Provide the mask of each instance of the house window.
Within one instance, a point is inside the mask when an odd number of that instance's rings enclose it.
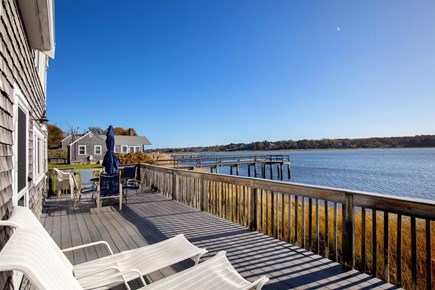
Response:
[[[13,204],[18,206],[18,201],[22,200],[24,206],[28,207],[28,166],[29,162],[28,149],[28,139],[29,141],[28,132],[29,106],[21,91],[15,86],[14,91],[15,102],[14,107],[14,159],[14,171],[13,194]]]
[[[131,153],[135,152],[139,152],[140,150],[140,146],[130,146],[129,148],[129,152]]]
[[[78,155],[86,155],[86,145],[79,145],[78,148]]]
[[[36,127],[33,127],[33,177],[34,183],[38,183],[42,180],[44,176],[46,171],[45,164],[46,148],[46,144],[44,136]]]
[[[100,145],[95,145],[94,148],[94,155],[101,155],[102,153],[102,146]]]
[[[128,151],[128,146],[126,145],[121,145],[121,153],[127,153]]]

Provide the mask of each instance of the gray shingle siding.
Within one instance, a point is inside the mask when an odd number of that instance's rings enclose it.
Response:
[[[14,161],[14,136],[15,132],[14,121],[15,89],[19,89],[28,105],[29,112],[26,130],[29,137],[27,141],[28,157],[27,170],[28,176],[33,176],[33,126],[39,128],[38,122],[33,122],[32,118],[40,117],[46,108],[46,98],[44,89],[35,67],[35,51],[30,48],[19,8],[16,0],[1,0],[0,5],[0,218],[7,218],[12,209],[13,201]],[[44,178],[36,185],[33,180],[27,182],[29,207],[35,212],[36,216],[40,215],[46,189]],[[4,226],[0,231],[0,250],[7,240],[11,230]],[[8,288],[9,273],[0,273],[0,288]]]
[[[84,163],[89,162],[89,156],[92,156],[92,162],[102,161],[107,148],[105,143],[106,137],[105,135],[95,135],[91,133],[93,137],[90,137],[90,132],[80,137],[76,137],[75,141],[71,143],[71,136],[67,136],[62,142],[62,148],[68,148],[69,163]],[[121,153],[121,145],[132,146],[140,146],[140,151],[144,151],[144,145],[149,145],[151,144],[146,137],[138,136],[127,136],[115,135],[115,152]],[[94,155],[94,145],[102,145],[102,155]],[[82,155],[78,154],[80,145],[86,145],[86,154]]]
[[[106,149],[105,141],[99,136],[92,133],[88,133],[70,144],[69,151],[70,163],[84,163],[88,162],[90,157],[92,158],[92,162],[96,162],[100,161],[102,162],[104,155],[107,150]],[[101,146],[101,155],[94,154],[94,149],[95,145]],[[79,154],[79,146],[86,146],[86,154],[82,155]]]

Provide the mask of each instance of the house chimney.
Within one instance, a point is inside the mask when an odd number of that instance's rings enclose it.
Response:
[[[133,128],[129,128],[128,130],[129,136],[134,136],[134,129]]]

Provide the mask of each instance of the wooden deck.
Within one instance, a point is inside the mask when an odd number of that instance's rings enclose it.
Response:
[[[70,201],[65,197],[47,199],[41,221],[53,238],[61,248],[65,248],[99,240],[106,240],[115,252],[131,249],[154,243],[181,233],[198,247],[204,247],[210,252],[202,258],[206,259],[224,249],[230,261],[243,277],[251,281],[262,275],[266,275],[271,279],[262,289],[397,289],[392,285],[354,270],[348,272],[339,264],[297,247],[256,232],[251,232],[244,227],[168,199],[157,193],[147,191],[130,194],[128,203],[123,205],[123,211],[118,211],[116,205],[103,207],[101,213],[96,212],[94,202],[84,199],[79,205],[79,209],[72,209]],[[107,251],[103,248],[76,251],[67,257],[75,264],[106,255]],[[194,264],[191,260],[172,266],[146,276],[149,281],[155,281]]]

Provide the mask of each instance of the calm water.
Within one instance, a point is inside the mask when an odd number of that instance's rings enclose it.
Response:
[[[241,152],[229,153],[215,153],[206,155],[221,156],[236,155],[289,154],[291,161],[291,182],[325,186],[404,196],[435,200],[435,148],[423,149],[373,149],[339,150],[288,151]],[[240,168],[240,175],[247,175],[247,167]],[[221,168],[219,172],[229,174],[229,168]]]

